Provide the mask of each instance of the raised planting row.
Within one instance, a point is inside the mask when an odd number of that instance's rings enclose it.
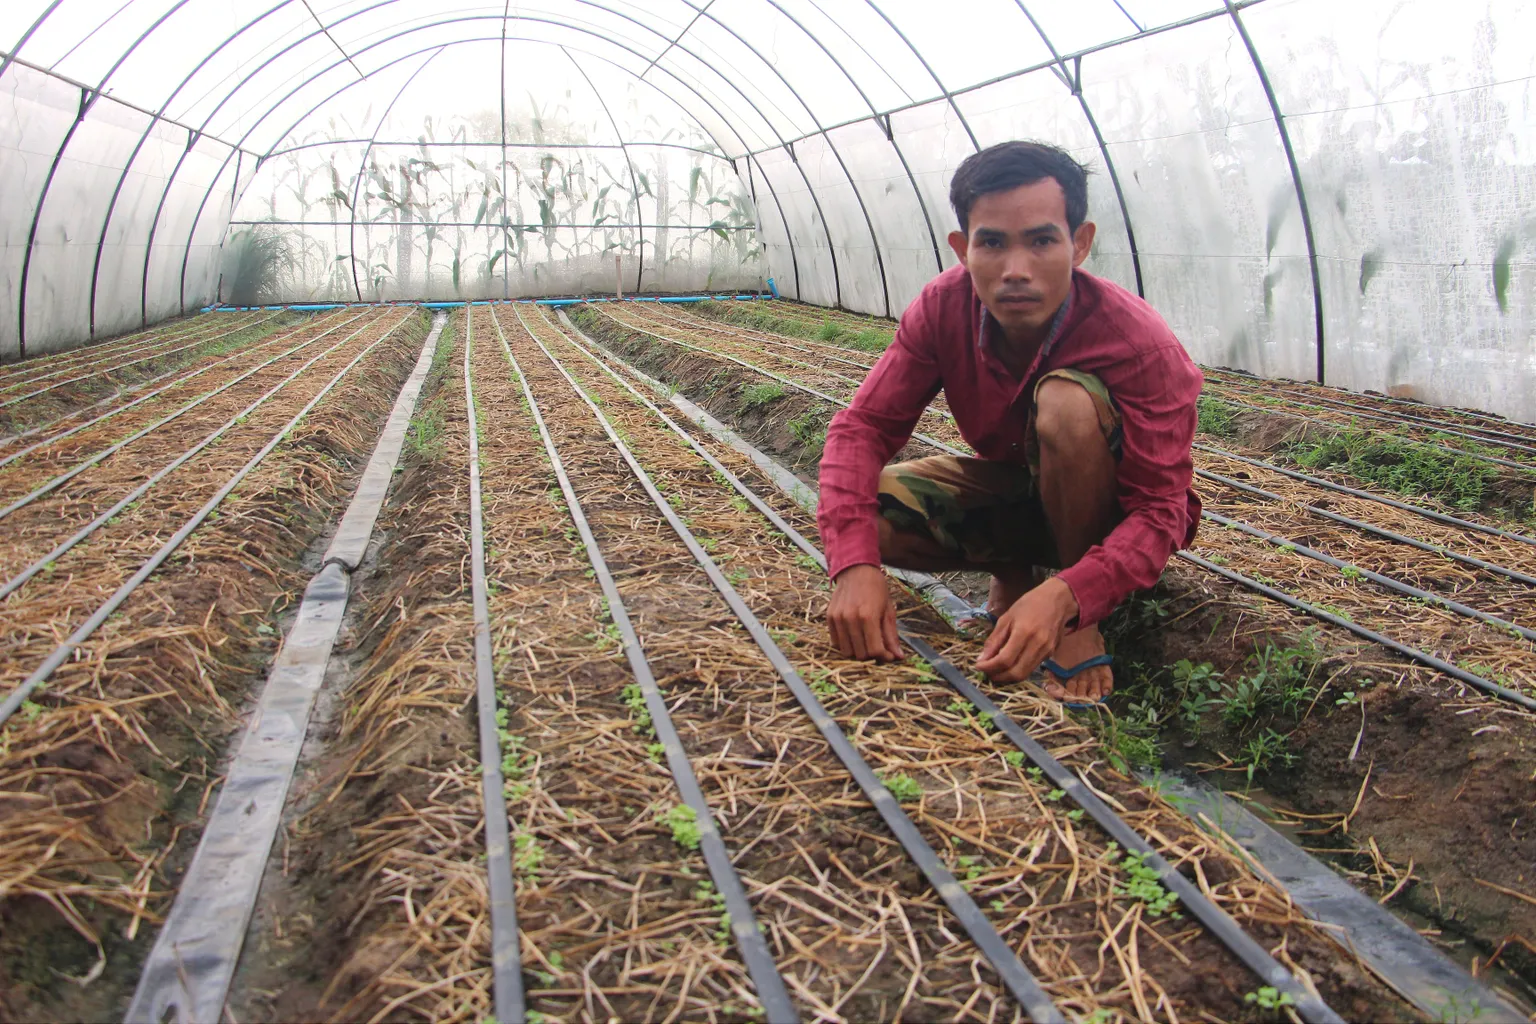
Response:
[[[373,311],[64,481],[8,515],[4,561],[9,590],[0,611],[6,641],[0,676],[0,1014],[21,1019],[90,1019],[119,1016],[217,785],[228,733],[276,645],[279,615],[302,585],[302,560],[346,496],[426,332],[426,318],[412,309]],[[328,320],[308,323],[314,338],[337,324]],[[6,467],[21,473],[31,457]]]
[[[1530,933],[1533,885],[1527,869],[1536,848],[1527,829],[1531,778],[1536,769],[1528,711],[1426,667],[1445,658],[1445,668],[1526,698],[1536,680],[1529,640],[1515,633],[1532,623],[1530,609],[1531,541],[1436,511],[1344,492],[1320,478],[1301,480],[1205,446],[1196,464],[1232,482],[1198,481],[1209,506],[1276,536],[1269,540],[1207,522],[1195,550],[1210,566],[1198,572],[1174,563],[1152,599],[1122,610],[1113,624],[1120,662],[1116,716],[1101,723],[1107,750],[1127,763],[1198,762],[1245,788],[1258,780],[1285,794],[1272,802],[1318,818],[1327,840],[1306,840],[1362,853],[1346,867],[1368,866],[1395,903],[1426,912],[1468,966],[1493,958],[1516,971],[1509,984],[1531,984],[1536,964],[1517,938]],[[580,310],[575,318],[632,360],[795,464],[813,466],[821,438],[805,438],[791,425],[826,412],[824,400],[790,387],[765,410],[745,401],[742,361],[790,377],[770,352],[728,363],[699,351],[712,343],[698,334],[684,334],[691,348],[657,343],[655,335],[635,335]],[[1369,643],[1367,625],[1426,656],[1408,663]],[[1299,620],[1286,606],[1258,595],[1266,589],[1308,603],[1318,614]],[[1423,599],[1385,588],[1368,574],[1380,573],[1431,592]],[[1466,605],[1509,626],[1468,617],[1436,601]],[[1423,548],[1445,546],[1462,561]],[[1302,628],[1310,620],[1342,628]],[[1316,558],[1330,551],[1343,567]]]
[[[101,409],[120,403],[123,395],[141,393],[179,375],[183,368],[205,362],[214,355],[238,350],[303,317],[296,314],[270,312],[259,314],[212,314],[200,319],[183,333],[171,339],[120,354],[108,354],[82,364],[52,368],[45,365],[14,379],[0,380],[0,444],[9,445],[52,427],[58,421],[87,408]]]

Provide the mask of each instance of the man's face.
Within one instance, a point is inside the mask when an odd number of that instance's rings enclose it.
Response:
[[[953,231],[948,238],[961,263],[967,267],[979,298],[1011,339],[1031,338],[1044,332],[1069,293],[1072,270],[1088,256],[1096,228],[1090,221],[1080,225],[1075,234],[1069,233],[1064,192],[1056,180],[1048,178],[1003,192],[982,195],[969,212],[969,234]]]

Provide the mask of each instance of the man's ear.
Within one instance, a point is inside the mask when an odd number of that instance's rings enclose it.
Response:
[[[968,266],[968,235],[958,229],[949,233],[948,241],[957,258],[962,265]]]
[[[1096,225],[1090,221],[1084,221],[1077,229],[1073,237],[1073,245],[1074,249],[1073,262],[1074,268],[1081,266],[1091,252],[1092,244],[1096,236]]]

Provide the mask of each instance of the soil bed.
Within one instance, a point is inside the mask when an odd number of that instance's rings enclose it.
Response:
[[[425,318],[403,310],[379,318],[371,338],[399,320],[411,320],[371,354],[270,454],[154,578],[143,583],[123,607],[0,733],[0,890],[0,1019],[120,1020],[144,954],[196,840],[201,816],[217,787],[219,766],[249,688],[260,679],[277,642],[273,622],[306,582],[300,558],[346,500],[425,332]],[[52,647],[42,619],[73,623],[98,604],[122,576],[113,552],[133,537],[167,536],[202,500],[183,485],[182,504],[142,505],[96,544],[77,549],[66,580],[38,578],[7,601],[7,691]],[[216,451],[202,472],[226,474],[246,459]],[[83,586],[70,611],[51,598],[69,583]],[[94,978],[85,987],[65,978]]]

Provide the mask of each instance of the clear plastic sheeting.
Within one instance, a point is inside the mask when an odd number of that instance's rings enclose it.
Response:
[[[546,0],[435,5],[419,0],[263,0],[248,8],[212,0],[15,0],[0,6],[0,90],[14,115],[0,123],[0,167],[9,201],[0,210],[0,355],[33,353],[132,328],[212,302],[488,298],[579,293],[761,290],[876,314],[899,315],[926,281],[952,262],[947,186],[958,163],[980,147],[1014,137],[1059,143],[1091,168],[1090,213],[1100,228],[1088,268],[1142,293],[1162,311],[1198,360],[1536,417],[1536,183],[1532,183],[1536,10],[1526,0],[1492,0],[1456,20],[1431,0],[967,0]]]

